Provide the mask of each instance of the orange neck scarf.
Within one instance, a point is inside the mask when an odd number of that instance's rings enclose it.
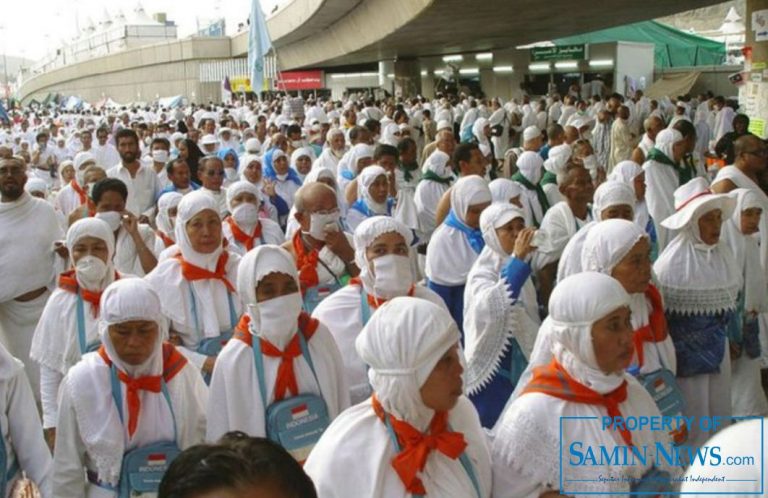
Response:
[[[609,393],[602,395],[583,385],[571,377],[555,358],[547,365],[534,368],[533,377],[525,388],[523,394],[536,392],[546,394],[558,398],[579,403],[602,406],[606,408],[609,416],[613,418],[622,416],[618,405],[627,399],[627,381],[623,382],[620,387]],[[630,431],[624,425],[619,431],[625,443],[629,446],[633,445]]]
[[[319,281],[317,270],[317,266],[319,258],[319,251],[315,248],[308,252],[305,250],[303,242],[301,238],[301,230],[297,230],[293,238],[292,243],[296,256],[296,263],[299,274],[299,279],[303,295],[307,290],[318,285]]]
[[[410,494],[426,495],[426,491],[421,480],[416,474],[422,471],[431,452],[435,449],[454,460],[460,457],[467,445],[462,433],[447,431],[448,412],[436,412],[430,424],[428,434],[421,433],[410,424],[397,419],[391,415],[387,415],[374,393],[371,399],[374,411],[383,422],[387,416],[402,449],[392,461],[391,464]]]
[[[379,298],[370,294],[366,294],[367,299],[368,303],[371,308],[376,309],[388,301],[387,299]],[[363,290],[363,283],[360,277],[355,277],[349,280],[349,285],[358,285]],[[416,287],[412,285],[407,294],[407,296],[412,297]]]
[[[92,317],[99,318],[100,304],[100,299],[103,291],[96,292],[81,288],[80,288],[75,276],[75,270],[70,270],[70,271],[60,274],[59,281],[59,287],[69,292],[76,294],[79,292],[83,300],[91,304]],[[120,275],[116,272],[115,274],[114,280],[118,280]]]
[[[187,361],[171,344],[163,344],[163,374],[155,376],[145,376],[137,378],[132,378],[122,371],[117,370],[118,379],[126,385],[126,396],[128,411],[128,433],[131,438],[136,430],[141,408],[139,391],[144,390],[155,393],[161,392],[162,381],[169,382],[175,375],[179,373]],[[98,353],[108,366],[112,367],[112,362],[108,356],[104,345],[99,348]]]
[[[224,219],[228,223],[234,238],[241,244],[245,246],[246,250],[249,251],[254,248],[255,242],[261,238],[262,234],[262,226],[260,222],[257,223],[251,236],[249,235],[242,230],[230,216]]]
[[[165,247],[166,248],[170,247],[176,243],[166,234],[160,230],[155,230],[155,234],[161,239]]]
[[[198,280],[214,279],[222,281],[230,293],[235,293],[235,288],[226,277],[226,267],[228,260],[228,253],[225,249],[220,255],[214,273],[208,270],[194,265],[184,260],[181,254],[174,257],[180,262],[183,278],[191,282]]]
[[[639,366],[642,367],[644,363],[643,343],[648,342],[660,342],[667,338],[667,327],[661,295],[654,285],[650,285],[644,295],[650,300],[652,309],[649,318],[649,323],[635,331],[633,338],[635,349],[637,353]]]
[[[294,359],[302,355],[298,333],[302,333],[306,341],[310,340],[320,323],[304,312],[301,312],[298,318],[299,331],[282,351],[264,338],[260,338],[260,347],[263,355],[271,357],[281,358],[274,389],[274,400],[279,401],[286,398],[299,395],[297,381],[294,368]],[[250,317],[245,313],[236,327],[234,338],[240,340],[252,348],[254,338],[249,329]]]
[[[74,191],[78,194],[79,200],[79,201],[81,205],[86,204],[87,199],[87,195],[83,188],[78,184],[76,180],[71,180],[70,185]]]

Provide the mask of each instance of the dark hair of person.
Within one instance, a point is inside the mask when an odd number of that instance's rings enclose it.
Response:
[[[373,156],[374,162],[378,161],[381,157],[386,156],[390,156],[396,159],[399,157],[398,148],[387,144],[380,144],[375,147]]]
[[[695,137],[697,133],[694,125],[689,121],[685,119],[681,119],[674,123],[673,128],[678,131],[682,134],[683,138],[687,138],[691,136]]]
[[[132,138],[137,145],[139,142],[139,138],[135,131],[129,128],[121,128],[115,135],[115,144],[119,144],[121,139],[126,138]]]
[[[185,138],[183,141],[187,149],[188,153],[187,163],[190,169],[190,176],[192,181],[199,182],[198,175],[199,163],[201,158],[205,155],[194,141]]]
[[[186,162],[183,158],[177,157],[167,162],[165,167],[167,175],[169,176],[173,174],[173,170],[176,164],[182,163],[186,163]]]
[[[369,130],[370,132],[374,133],[378,132],[381,128],[381,125],[379,120],[371,119],[367,119],[364,124],[365,128]]]
[[[155,144],[159,143],[165,145],[166,149],[170,149],[170,142],[167,138],[157,137],[152,140],[150,147],[150,149],[155,146]]]
[[[407,152],[411,147],[415,147],[416,143],[414,139],[410,137],[406,137],[401,139],[398,143],[397,147],[397,151],[401,154]]]
[[[479,145],[475,143],[462,143],[457,145],[454,151],[452,158],[452,162],[455,168],[459,168],[461,162],[469,162],[471,159],[473,149],[474,150],[479,150]]]
[[[127,202],[128,191],[124,182],[119,179],[113,178],[105,178],[95,183],[91,193],[91,197],[95,204],[98,204],[105,193],[110,191],[119,193],[123,200]]]
[[[367,133],[368,129],[364,127],[357,125],[356,125],[349,130],[349,137],[350,141],[354,141],[358,139],[359,135],[363,132]]]

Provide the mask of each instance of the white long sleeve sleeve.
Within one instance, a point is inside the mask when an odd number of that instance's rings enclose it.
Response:
[[[41,398],[43,413],[43,428],[46,429],[55,427],[58,411],[58,393],[60,384],[63,379],[63,374],[44,365],[40,365],[41,376],[40,381]]]

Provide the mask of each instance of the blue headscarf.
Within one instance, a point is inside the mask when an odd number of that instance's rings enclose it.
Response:
[[[277,174],[273,166],[273,159],[276,159],[280,157],[288,157],[280,148],[272,148],[264,155],[264,177],[276,182],[281,181],[277,178]],[[289,166],[286,181],[291,181],[301,186],[303,182],[296,171]]]
[[[233,148],[224,148],[226,149],[219,150],[216,155],[224,162],[227,155],[230,154],[234,157],[235,161],[235,170],[239,172],[239,159],[237,151]]]

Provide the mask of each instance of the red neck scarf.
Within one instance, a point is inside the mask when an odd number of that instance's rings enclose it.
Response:
[[[165,247],[166,248],[170,247],[176,243],[166,234],[160,230],[155,230],[155,235],[156,233],[157,237],[161,239]]]
[[[421,479],[416,475],[422,471],[431,452],[435,450],[454,460],[460,457],[467,445],[462,433],[447,431],[448,412],[436,412],[430,424],[428,434],[421,433],[410,424],[385,413],[375,394],[371,398],[374,411],[383,422],[388,415],[393,430],[402,449],[390,463],[400,478],[409,493],[425,496],[426,492]]]
[[[620,403],[627,399],[627,381],[623,382],[620,387],[609,393],[602,395],[581,384],[569,375],[555,358],[547,365],[534,368],[533,377],[525,388],[523,394],[536,392],[546,394],[558,398],[579,403],[606,407],[609,417],[622,417],[619,407]],[[633,445],[630,431],[624,426],[619,431],[624,442],[629,446]]]
[[[60,274],[59,280],[59,287],[69,292],[76,294],[79,292],[83,300],[91,304],[92,317],[99,318],[100,304],[100,299],[103,291],[94,292],[80,287],[76,279],[75,270],[71,270]],[[114,280],[119,280],[119,274],[115,271]]]
[[[253,249],[256,241],[260,241],[262,234],[262,226],[260,222],[257,223],[252,234],[249,235],[241,229],[233,219],[230,216],[224,219],[229,224],[233,237],[249,251]]]
[[[635,331],[633,338],[635,349],[637,353],[639,366],[642,367],[644,363],[643,343],[648,342],[660,342],[667,338],[667,327],[661,295],[654,285],[650,285],[644,294],[651,301],[651,312],[649,316],[649,323]]]
[[[289,397],[297,396],[299,392],[294,367],[294,360],[302,355],[298,333],[302,333],[306,341],[310,340],[319,325],[319,321],[311,318],[307,313],[301,312],[298,318],[299,331],[282,351],[264,338],[259,338],[261,350],[263,355],[271,357],[281,358],[274,389],[274,400],[279,401]],[[253,337],[249,329],[250,318],[246,313],[241,319],[235,331],[234,338],[242,341],[252,348]]]
[[[376,309],[388,301],[387,299],[379,298],[367,293],[366,295],[369,306],[373,309]],[[362,289],[364,288],[362,280],[358,277],[355,277],[349,280],[349,285],[358,285]],[[413,297],[415,289],[415,286],[412,285],[407,294],[408,297]]]
[[[70,185],[74,191],[78,194],[80,205],[86,204],[87,199],[87,195],[83,188],[78,184],[76,180],[71,180]]]
[[[209,279],[220,280],[226,287],[230,293],[235,293],[235,288],[226,277],[226,267],[228,260],[228,253],[225,249],[220,255],[214,273],[208,270],[194,265],[184,260],[182,255],[178,254],[175,258],[180,262],[183,278],[190,282]]]
[[[296,256],[296,263],[299,274],[299,279],[303,295],[307,290],[319,284],[319,278],[317,272],[317,266],[319,258],[319,251],[315,248],[311,251],[307,253],[301,238],[301,230],[297,230],[293,238],[292,243]]]
[[[117,370],[118,379],[126,385],[126,396],[128,411],[128,433],[131,438],[137,427],[141,407],[139,393],[140,389],[155,393],[160,393],[162,381],[165,380],[166,384],[186,365],[187,361],[171,344],[163,343],[163,374],[155,376],[145,376],[137,378],[132,378],[122,371]],[[104,345],[99,348],[98,353],[108,366],[112,367],[112,362],[108,356]]]

